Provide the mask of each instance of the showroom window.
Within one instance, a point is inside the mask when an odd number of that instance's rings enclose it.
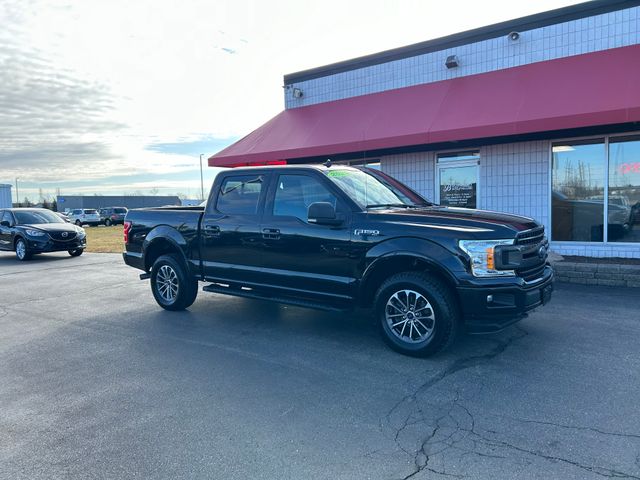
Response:
[[[609,176],[608,201],[608,242],[640,242],[640,134],[632,137],[611,137],[609,141]]]
[[[640,136],[629,136],[555,143],[552,148],[552,240],[557,241],[590,242],[640,242]]]

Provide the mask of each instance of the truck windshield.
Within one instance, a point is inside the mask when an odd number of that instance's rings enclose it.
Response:
[[[338,169],[332,168],[325,173],[328,177],[362,208],[379,208],[388,207],[413,208],[433,205],[410,189],[379,171],[371,171],[355,169]]]

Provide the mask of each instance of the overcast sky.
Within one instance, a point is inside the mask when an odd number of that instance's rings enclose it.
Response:
[[[283,109],[282,78],[285,74],[576,3],[558,0],[433,1],[394,0],[252,1],[78,0],[73,2],[44,0],[0,0],[0,183],[13,183],[18,176],[21,196],[37,200],[39,188],[46,194],[64,193],[109,194],[157,191],[164,194],[184,193],[192,197],[199,197],[199,153],[209,156],[253,130]],[[205,185],[213,178],[213,171],[205,166]]]

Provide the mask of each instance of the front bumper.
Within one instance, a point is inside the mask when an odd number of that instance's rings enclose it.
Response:
[[[76,250],[80,248],[83,249],[86,247],[86,237],[82,238],[78,238],[68,241],[60,241],[49,238],[40,240],[40,239],[27,238],[26,240],[29,251],[33,253],[47,253],[52,252]]]
[[[459,296],[466,328],[469,333],[489,333],[498,331],[524,318],[528,312],[548,302],[552,296],[554,272],[548,265],[539,281],[527,283],[518,278],[513,278],[513,284],[503,284],[487,286],[472,286],[458,287],[457,291]]]

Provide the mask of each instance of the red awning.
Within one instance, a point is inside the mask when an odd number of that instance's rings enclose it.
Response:
[[[496,71],[286,110],[244,138],[209,158],[209,166],[235,166],[284,160],[435,143],[640,121],[640,45],[625,47],[542,62]]]

